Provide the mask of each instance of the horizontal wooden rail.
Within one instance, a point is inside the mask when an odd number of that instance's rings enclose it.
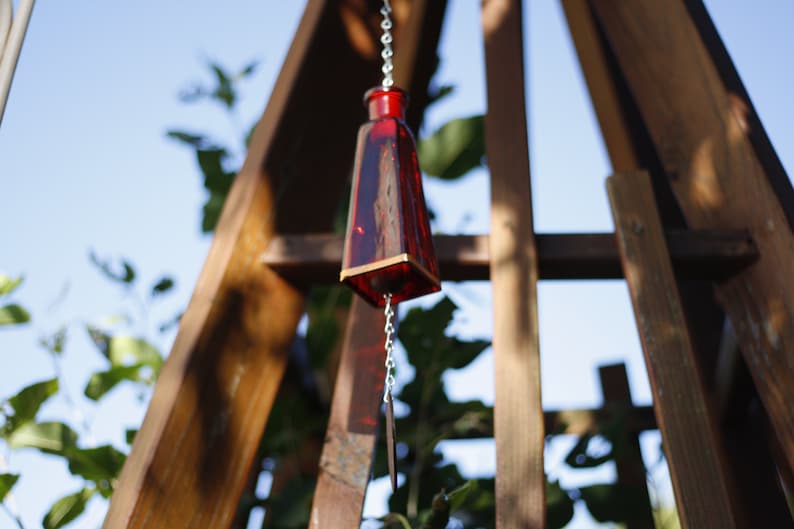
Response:
[[[757,259],[758,253],[755,245],[748,233],[741,231],[671,230],[665,233],[675,271],[681,278],[719,280],[729,277]],[[536,240],[539,262],[540,279],[619,279],[623,277],[617,245],[613,233],[583,233],[579,234],[536,234]],[[330,234],[310,234],[275,237],[262,257],[262,261],[287,279],[297,282],[330,283],[337,281],[343,246],[342,236]],[[442,279],[452,281],[489,279],[488,235],[441,235],[434,238]]]
[[[645,431],[658,429],[652,406],[635,406],[613,403],[607,403],[603,407],[597,408],[568,409],[562,410],[545,410],[543,414],[544,420],[544,429],[547,435],[574,435],[597,434],[607,426],[619,421],[624,425],[625,433],[636,434]],[[484,439],[493,438],[493,425],[492,416],[490,409],[475,421],[467,428],[458,430],[445,438],[449,440]],[[441,427],[435,427],[431,420],[430,427],[439,431]],[[385,439],[378,441],[385,443]]]

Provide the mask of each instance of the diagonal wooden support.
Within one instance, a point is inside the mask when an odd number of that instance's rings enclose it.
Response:
[[[260,264],[258,258],[275,233],[329,230],[349,168],[351,153],[328,141],[327,128],[317,126],[318,117],[334,125],[337,136],[352,138],[364,114],[359,97],[375,81],[377,55],[357,46],[371,37],[348,1],[309,0],[266,110],[251,139],[248,156],[226,202],[213,243],[172,350],[159,379],[147,414],[125,465],[103,526],[107,529],[228,527],[232,520],[286,364],[287,353],[303,308],[303,293]],[[306,188],[325,199],[307,208]],[[323,167],[323,178],[317,178],[316,167]],[[336,82],[326,82],[332,74]]]
[[[703,386],[656,207],[649,176],[644,172],[618,173],[609,178],[607,184],[621,258],[632,301],[654,399],[654,407],[665,447],[682,527],[686,529],[726,529],[737,527],[721,457],[721,448],[710,406]]]
[[[385,321],[382,311],[372,308],[359,298],[355,297],[350,311],[343,350],[334,391],[331,413],[320,463],[320,471],[312,507],[309,528],[346,529],[359,526],[367,486],[369,482],[373,455],[378,429],[384,372],[383,328]]]
[[[704,9],[694,10],[682,1],[637,0],[633,2],[566,0],[566,8],[573,5],[584,19],[592,9],[591,41],[589,46],[577,46],[615,171],[637,168],[636,161],[648,167],[651,161],[631,143],[638,133],[629,116],[635,114],[650,143],[650,157],[657,160],[674,193],[685,220],[691,229],[749,229],[761,256],[755,264],[716,287],[717,297],[735,328],[739,345],[781,446],[780,465],[794,471],[794,369],[794,282],[790,281],[794,252],[794,234],[791,227],[791,184],[780,178],[779,169],[772,174],[769,161],[758,158],[763,154],[751,128],[761,126],[742,90],[736,90],[736,76],[725,74],[726,57],[716,57],[705,45],[719,39],[712,27],[694,23],[690,11],[700,11],[696,18],[705,16]],[[576,36],[586,23],[571,28]],[[596,49],[596,53],[581,52]]]
[[[311,510],[309,528],[347,529],[360,526],[362,509],[370,474],[378,428],[384,371],[384,317],[381,311],[374,309],[355,296],[349,315],[344,346],[336,381],[330,417],[320,462],[320,471]],[[408,89],[413,97],[407,118],[413,127],[417,130],[427,101],[427,89],[430,77],[435,67],[435,55],[427,52],[436,49],[446,7],[446,0],[414,0],[402,34],[395,41],[395,78],[397,85]],[[339,261],[335,265],[334,282],[338,281]]]
[[[491,176],[490,274],[493,292],[494,320],[493,342],[496,384],[494,412],[494,429],[496,449],[496,529],[543,529],[546,523],[543,413],[541,401],[537,298],[538,267],[532,217],[527,122],[525,108],[521,0],[489,0],[482,3],[482,22],[484,34],[487,92],[487,113],[485,119],[486,150]]]

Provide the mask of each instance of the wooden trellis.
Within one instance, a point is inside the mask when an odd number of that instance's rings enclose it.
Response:
[[[654,397],[654,414],[665,445],[683,528],[792,527],[779,484],[794,485],[794,193],[702,3],[695,0],[561,0],[615,171],[608,184],[615,234],[542,235],[532,229],[520,0],[487,0],[483,4],[487,91],[486,145],[491,177],[491,234],[437,238],[442,276],[449,280],[488,279],[494,284],[496,393],[494,422],[497,456],[496,491],[497,528],[545,528],[544,426],[554,416],[541,408],[536,285],[538,278],[627,278]],[[300,318],[307,284],[336,280],[342,240],[329,234],[336,203],[349,176],[352,151],[349,145],[362,118],[359,95],[376,81],[376,48],[365,0],[309,0],[271,99],[251,141],[248,157],[225,205],[210,252],[113,498],[104,528],[230,528],[287,362],[287,354]],[[375,444],[376,427],[367,418],[377,414],[379,382],[370,372],[381,368],[382,314],[355,299],[350,312],[309,527],[329,529],[358,527]],[[413,94],[409,122],[416,128],[425,104],[446,2],[442,0],[395,0],[397,83]],[[627,398],[619,376],[604,370],[606,401]],[[738,397],[735,379],[746,367],[754,383]],[[758,399],[762,405],[752,417],[731,403]],[[643,476],[630,476],[618,466],[619,477],[639,486]],[[648,413],[634,409],[633,420],[649,422]]]

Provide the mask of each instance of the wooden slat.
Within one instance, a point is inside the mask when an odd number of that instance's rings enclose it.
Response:
[[[487,111],[485,119],[486,152],[491,176],[491,197],[490,274],[493,291],[494,319],[493,344],[496,384],[494,419],[496,454],[496,529],[543,529],[546,521],[545,480],[543,460],[544,436],[541,396],[536,282],[538,278],[537,257],[533,231],[526,115],[525,110],[521,4],[519,0],[487,0],[482,5],[482,22],[484,34],[487,92]]]
[[[320,471],[311,511],[310,528],[319,527],[326,529],[347,529],[360,526],[362,508],[369,478],[378,427],[384,375],[383,327],[385,322],[382,312],[371,307],[356,296],[353,301],[337,378],[327,432],[320,463]]]
[[[634,106],[647,129],[650,140],[689,226],[694,229],[748,229],[759,249],[760,259],[740,274],[717,286],[717,296],[735,328],[740,347],[778,438],[784,458],[780,463],[794,469],[794,368],[791,352],[794,348],[794,282],[790,281],[794,260],[794,235],[788,222],[793,212],[783,210],[791,202],[777,194],[748,136],[748,126],[755,122],[747,117],[749,105],[740,94],[726,87],[684,3],[637,0],[630,2],[602,1],[590,3],[595,19],[622,74],[620,79],[610,79],[613,85],[624,83],[631,100],[620,104]],[[620,119],[600,120],[605,138],[625,137],[625,125]],[[774,180],[776,187],[782,185],[779,178]]]
[[[275,232],[328,230],[348,172],[351,155],[327,141],[327,129],[317,126],[317,116],[334,125],[337,137],[352,138],[363,115],[359,96],[373,81],[374,57],[366,57],[351,46],[356,27],[346,27],[340,12],[348,2],[309,1],[264,115],[252,136],[248,156],[227,200],[210,251],[171,352],[161,374],[145,418],[123,470],[104,523],[104,528],[225,528],[230,526],[280,381],[303,304],[302,294],[260,263],[258,259]],[[310,208],[305,190],[311,187],[315,199]],[[335,83],[325,82],[333,70]],[[318,178],[316,168],[323,166],[322,178]]]
[[[746,232],[738,231],[718,232],[706,231],[667,230],[666,237],[676,275],[681,278],[718,280],[726,278],[752,263],[757,257],[757,250]],[[535,234],[540,279],[619,279],[623,277],[617,248],[613,233],[584,233],[580,234]],[[342,236],[330,234],[310,234],[275,237],[262,256],[262,262],[290,280],[301,284],[332,283],[337,282],[343,245]],[[438,235],[433,238],[442,278],[451,281],[489,279],[489,262],[488,235]]]
[[[381,311],[374,309],[356,296],[351,307],[326,436],[320,461],[320,471],[312,505],[309,528],[346,529],[360,526],[362,508],[370,476],[374,449],[378,431],[380,405],[383,388],[384,364],[384,317]],[[432,50],[436,50],[446,6],[446,0],[415,0],[411,3],[408,18],[401,32],[395,39],[395,80],[397,85],[406,88],[413,97],[407,118],[414,128],[419,126],[427,100],[428,85],[436,64]],[[338,281],[339,259],[336,260],[333,282]],[[399,15],[399,5],[394,3],[395,16]]]
[[[626,522],[626,529],[655,529],[651,508],[650,498],[647,487],[646,469],[643,461],[638,437],[636,433],[625,430],[617,434],[623,436],[615,443],[621,447],[616,453],[617,483],[638,492],[640,505],[635,505],[631,512],[636,513],[636,517]],[[599,367],[599,378],[601,382],[604,404],[622,405],[627,407],[631,407],[632,399],[625,364],[613,364]]]
[[[664,442],[680,518],[684,528],[737,528],[721,458],[721,449],[695,357],[656,207],[649,176],[644,172],[619,173],[608,179],[607,185],[622,262],[631,297],[652,389],[657,420]]]

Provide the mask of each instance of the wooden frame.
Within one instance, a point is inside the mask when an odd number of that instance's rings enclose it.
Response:
[[[497,392],[493,429],[460,433],[462,438],[495,435],[497,447],[497,528],[544,528],[545,522],[544,432],[585,433],[616,404],[566,415],[541,409],[536,286],[537,279],[627,278],[630,286],[655,394],[655,411],[665,439],[684,527],[738,527],[770,505],[763,497],[748,507],[745,495],[733,496],[731,474],[722,466],[721,428],[709,413],[710,390],[697,373],[705,355],[694,344],[691,291],[676,295],[683,279],[711,280],[720,303],[737,331],[738,344],[767,414],[751,424],[770,423],[779,474],[791,482],[794,469],[794,373],[790,363],[794,342],[794,285],[785,272],[794,260],[794,195],[701,2],[562,0],[616,175],[610,185],[616,224],[615,234],[538,235],[533,230],[524,93],[520,0],[487,0],[483,7],[488,96],[486,146],[492,177],[491,235],[437,237],[442,273],[447,280],[489,279],[493,282]],[[352,152],[327,139],[330,126],[336,138],[352,138],[364,116],[359,96],[376,81],[375,47],[364,0],[309,0],[271,99],[252,139],[248,157],[224,208],[210,252],[107,514],[104,528],[230,527],[287,360],[307,285],[336,279],[342,239],[329,235],[335,201],[325,199],[306,209],[304,189],[310,187],[317,196],[338,197],[347,181]],[[360,516],[376,434],[377,398],[354,410],[353,390],[377,396],[380,376],[359,376],[364,370],[376,371],[380,335],[381,314],[360,302],[353,302],[312,511],[312,527],[354,527]],[[408,121],[416,128],[421,119],[446,1],[414,0],[395,13],[398,81],[413,94]],[[628,397],[615,374],[605,373],[605,399],[616,400]],[[648,408],[630,408],[630,426],[636,430],[653,426]],[[656,348],[669,331],[676,344],[659,357]],[[640,479],[624,466],[618,479],[635,483]],[[720,374],[720,395],[727,395],[724,379]],[[325,172],[320,179],[313,169],[321,163]],[[335,83],[323,83],[333,67]],[[676,410],[686,402],[694,407],[682,413]],[[631,219],[644,226],[639,237]],[[709,325],[712,334],[721,313]]]

